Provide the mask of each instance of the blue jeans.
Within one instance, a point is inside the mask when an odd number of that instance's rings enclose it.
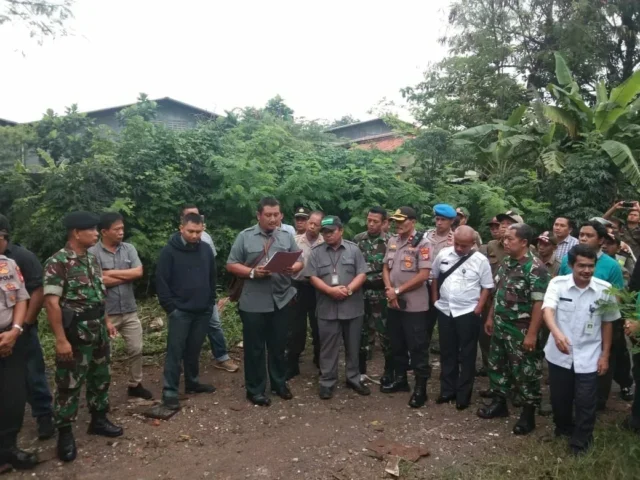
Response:
[[[211,310],[196,313],[181,311],[176,309],[168,315],[167,353],[165,358],[164,373],[163,398],[177,398],[180,380],[181,364],[184,364],[185,389],[189,390],[199,384],[199,358],[202,346],[208,331],[209,323],[212,314]]]
[[[207,334],[210,342],[212,352],[215,360],[222,362],[230,359],[226,346],[226,342],[222,328],[219,312],[217,306],[214,305],[212,314],[209,321],[209,329]]]
[[[25,332],[27,339],[26,369],[27,373],[26,379],[27,395],[27,400],[31,407],[33,417],[49,416],[53,414],[52,407],[52,397],[46,375],[43,354],[38,335],[38,328],[36,324],[27,328]]]

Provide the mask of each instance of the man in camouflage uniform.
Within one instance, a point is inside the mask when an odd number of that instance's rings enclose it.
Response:
[[[493,277],[495,278],[499,267],[502,263],[507,254],[506,254],[503,243],[503,236],[509,226],[516,223],[524,223],[523,218],[513,211],[509,211],[504,214],[497,215],[487,224],[491,231],[493,239],[479,249],[489,260]],[[490,343],[490,336],[483,331],[480,335],[479,343],[482,360],[482,369],[477,372],[478,376],[486,376],[488,369],[488,362]],[[493,395],[491,390],[480,390],[479,395],[484,398],[491,398]],[[489,313],[489,308],[485,308],[484,319],[485,324]]]
[[[387,311],[387,304],[385,294],[384,283],[382,279],[383,262],[386,251],[386,243],[390,236],[383,232],[384,225],[388,223],[386,210],[380,207],[372,207],[369,211],[367,217],[367,231],[354,236],[354,241],[362,252],[367,263],[367,278],[364,285],[365,314],[360,345],[359,364],[361,376],[367,373],[366,363],[374,343],[374,335],[377,334],[385,359],[384,374],[381,380],[387,382],[393,373],[392,356],[386,327]]]
[[[65,217],[63,223],[68,233],[67,244],[46,261],[44,269],[44,283],[45,305],[49,322],[56,339],[56,391],[54,403],[54,420],[59,432],[57,450],[59,459],[68,462],[76,458],[77,452],[71,426],[76,419],[81,388],[86,383],[87,402],[92,416],[88,433],[110,437],[123,435],[123,429],[112,424],[105,416],[109,408],[108,392],[110,381],[109,336],[115,336],[115,330],[105,313],[106,289],[102,280],[102,271],[97,259],[86,250],[97,243],[98,237],[97,226],[99,219],[96,215],[86,212],[72,212]]]
[[[545,292],[550,279],[546,267],[540,259],[532,254],[529,250],[533,235],[532,229],[526,224],[518,223],[508,227],[503,238],[504,248],[508,256],[499,268],[495,279],[496,287],[493,306],[485,325],[485,332],[492,335],[489,358],[489,371],[490,387],[494,394],[492,404],[478,409],[478,416],[482,418],[504,417],[509,415],[506,400],[514,384],[523,404],[522,413],[513,430],[516,435],[529,434],[535,427],[535,408],[539,405],[541,397],[540,382],[542,374],[542,365],[543,353],[539,335],[541,331],[542,317],[541,307]]]

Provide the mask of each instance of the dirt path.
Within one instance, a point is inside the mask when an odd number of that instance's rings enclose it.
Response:
[[[530,438],[515,437],[510,431],[519,411],[513,408],[511,418],[492,421],[481,420],[474,414],[480,399],[474,394],[475,405],[460,413],[451,405],[436,405],[437,382],[429,383],[429,401],[426,408],[414,410],[407,406],[408,394],[382,395],[374,384],[372,396],[362,398],[341,386],[331,401],[323,401],[318,398],[315,371],[309,359],[305,357],[301,375],[289,383],[296,398],[291,401],[284,401],[276,397],[269,408],[254,407],[244,400],[243,373],[230,374],[213,368],[211,362],[203,362],[202,381],[214,383],[218,390],[214,394],[193,396],[183,402],[183,409],[169,421],[153,422],[134,413],[142,407],[127,402],[126,394],[126,378],[116,366],[111,391],[114,421],[125,427],[125,436],[112,440],[87,435],[88,414],[84,404],[75,430],[79,448],[78,460],[69,465],[62,465],[55,457],[55,439],[44,442],[36,440],[35,423],[30,417],[26,419],[21,441],[23,447],[40,449],[42,458],[47,459],[34,472],[24,473],[23,477],[97,479],[204,478],[217,479],[330,479],[334,480],[392,478],[384,472],[385,462],[373,458],[366,448],[369,441],[383,438],[409,445],[425,445],[432,455],[420,460],[408,472],[404,468],[402,478],[441,478],[443,469],[454,464],[470,462],[498,452],[505,442],[526,444],[550,436],[549,418],[537,417],[538,429]],[[145,370],[146,384],[158,399],[161,392],[161,368],[149,365]],[[613,411],[626,409],[627,405],[616,401],[611,406]],[[373,372],[380,372],[379,351],[372,367]],[[474,390],[486,387],[487,379],[479,379]],[[19,473],[4,478],[22,478]]]

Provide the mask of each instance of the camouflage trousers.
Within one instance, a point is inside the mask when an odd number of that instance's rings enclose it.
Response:
[[[542,361],[544,356],[540,341],[538,341],[536,349],[532,352],[524,352],[522,345],[525,335],[522,331],[512,324],[495,319],[493,333],[491,340],[488,362],[488,373],[491,391],[506,399],[514,386],[515,393],[525,405],[539,405],[541,398]]]
[[[88,406],[91,412],[107,412],[109,407],[108,392],[111,378],[110,367],[110,345],[104,319],[79,322],[65,331],[73,350],[73,359],[69,361],[62,361],[56,358],[56,369],[55,373],[56,391],[54,403],[54,415],[56,427],[62,427],[70,425],[76,419],[80,394],[82,386],[86,384],[86,397]]]
[[[360,350],[360,355],[368,355],[371,350],[374,343],[374,334],[378,338],[385,358],[391,357],[391,350],[389,338],[387,332],[387,300],[383,297],[365,295],[365,314],[361,333]]]

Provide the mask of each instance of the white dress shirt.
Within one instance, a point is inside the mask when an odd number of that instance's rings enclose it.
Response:
[[[456,317],[473,312],[477,306],[482,288],[489,289],[494,287],[490,264],[486,256],[474,251],[469,259],[448,276],[441,287],[439,299],[435,304],[436,308],[446,315]],[[436,279],[455,265],[462,257],[456,254],[454,247],[446,247],[440,251],[432,265],[432,277]]]
[[[611,322],[619,319],[621,315],[617,308],[604,311],[598,307],[598,302],[617,303],[616,298],[605,292],[611,287],[610,283],[593,277],[589,285],[583,289],[578,288],[575,283],[572,274],[553,278],[550,282],[544,298],[543,309],[550,309],[555,311],[555,322],[558,327],[571,343],[569,354],[565,354],[559,351],[551,334],[544,349],[547,361],[561,367],[569,369],[573,366],[575,373],[583,374],[596,372],[598,360],[602,352],[602,335],[601,330],[602,322]]]

